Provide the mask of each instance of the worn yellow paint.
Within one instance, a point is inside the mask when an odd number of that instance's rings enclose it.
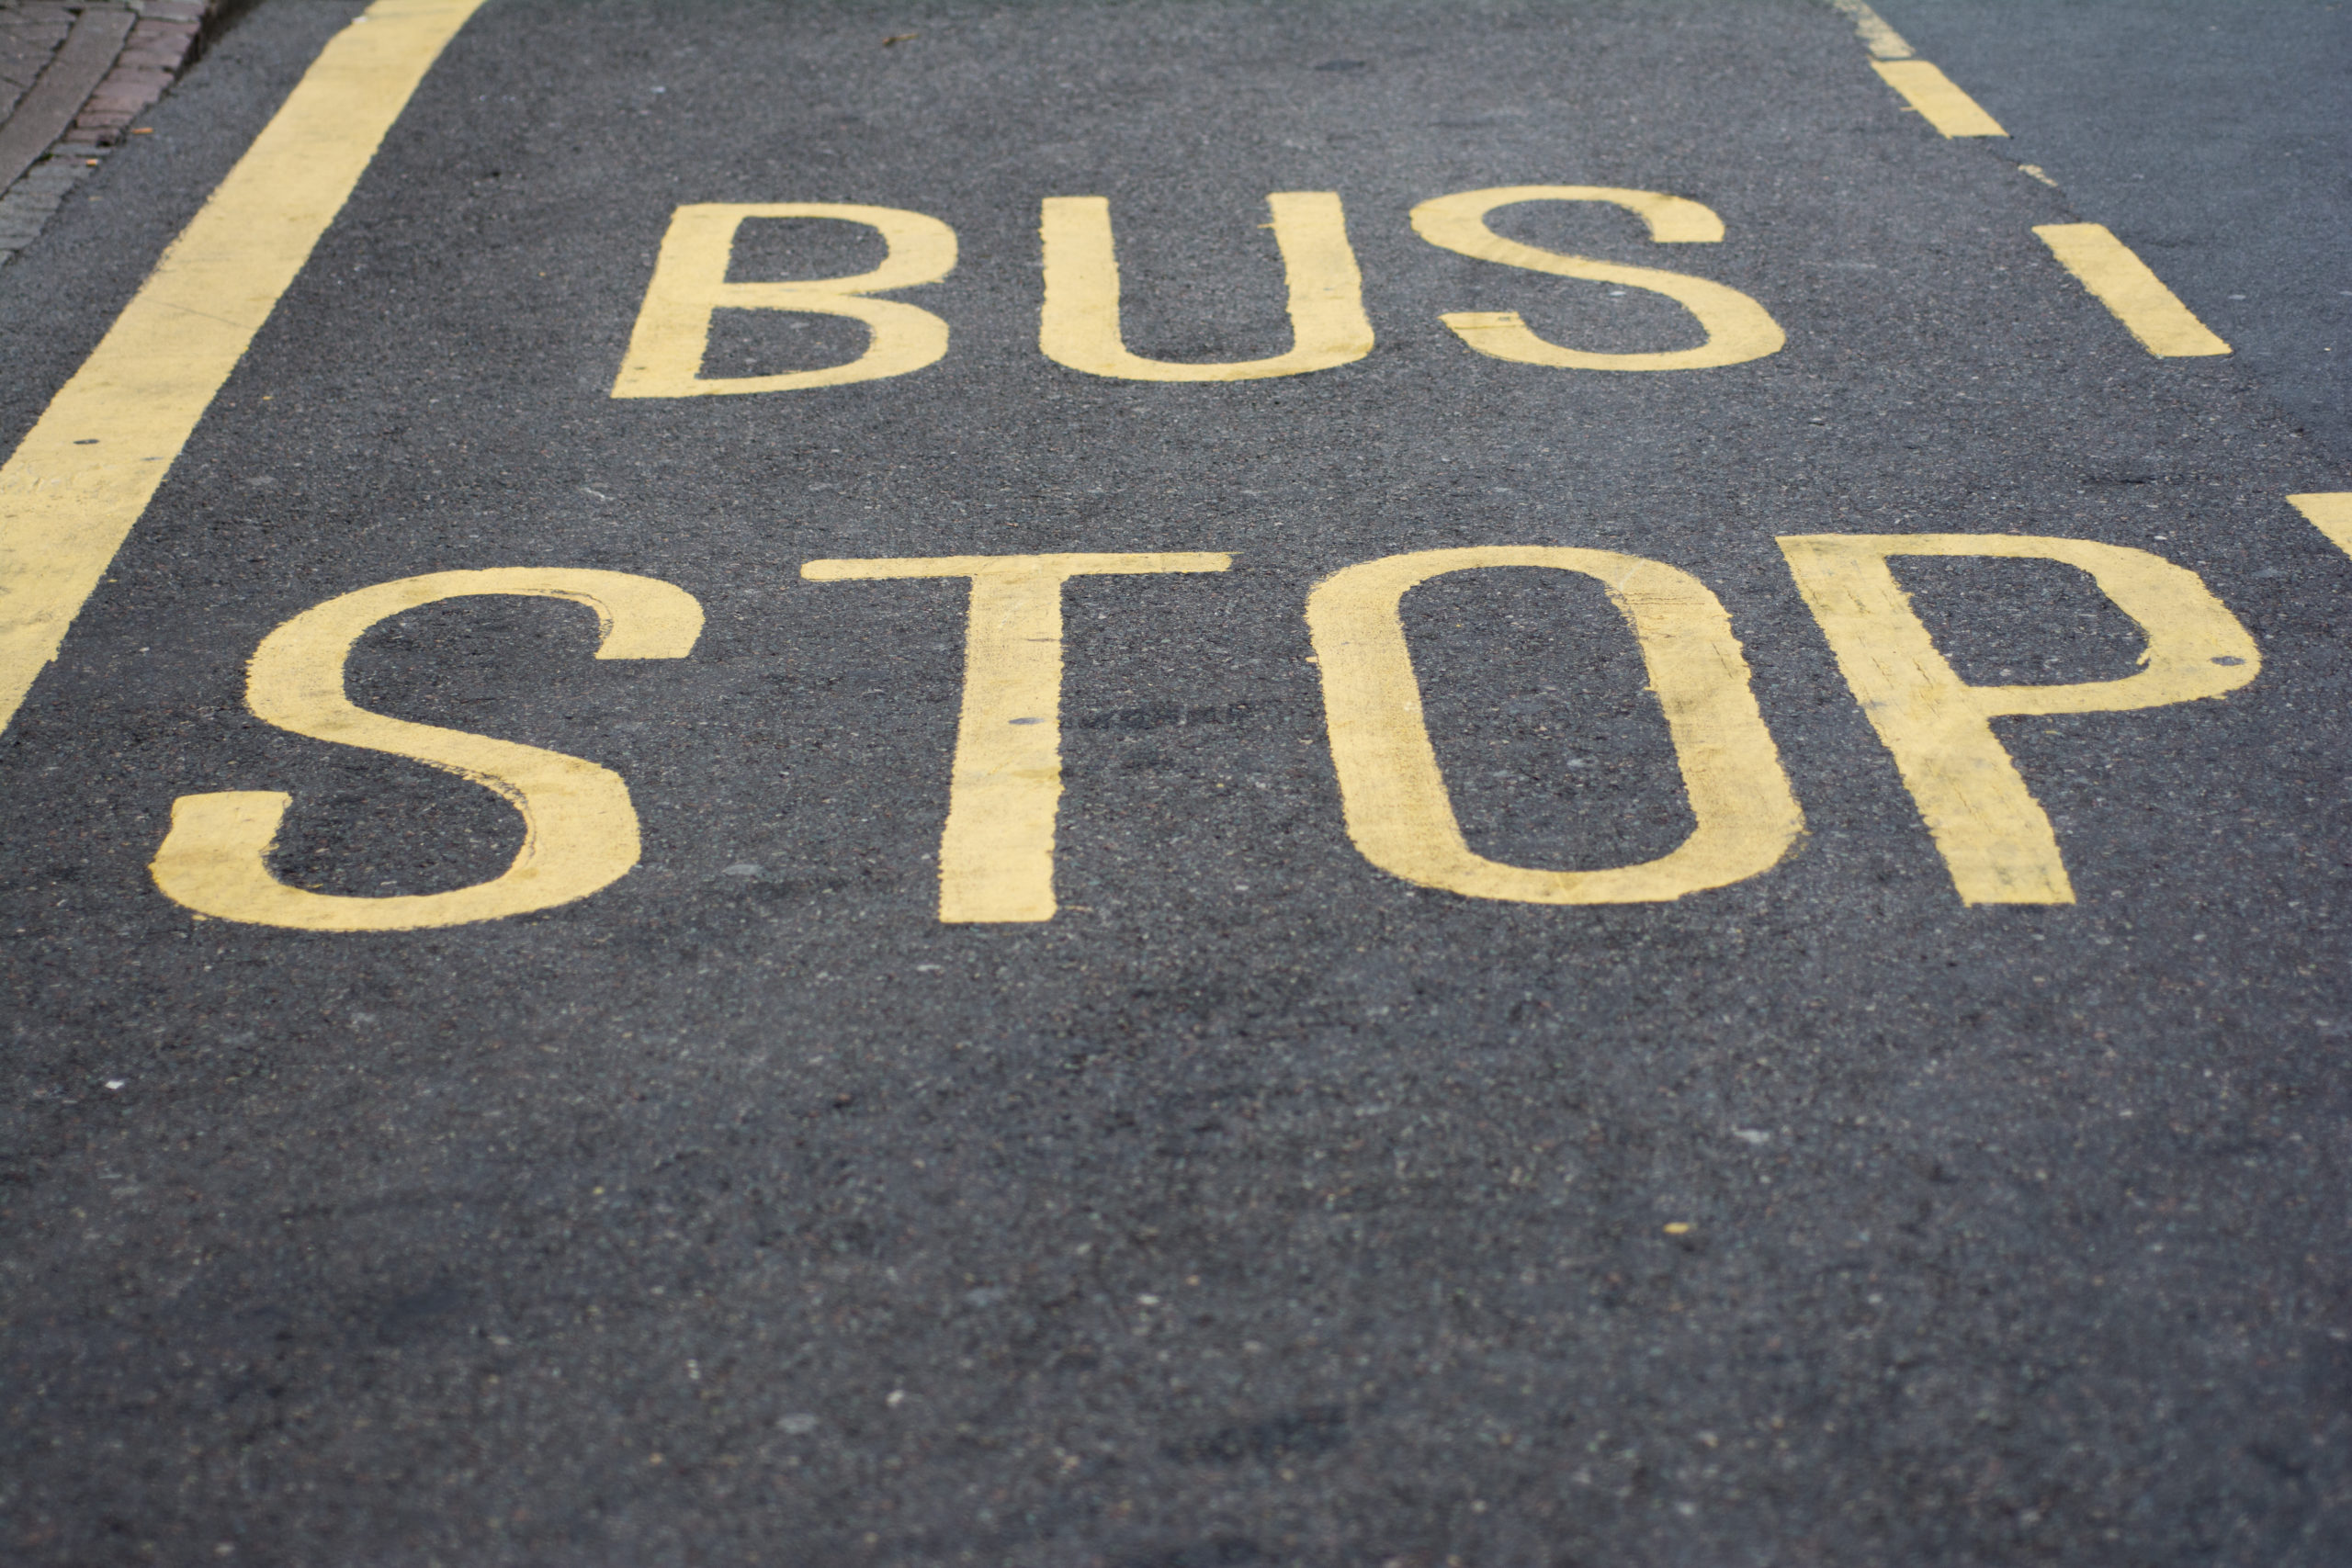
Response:
[[[207,408],[345,201],[426,69],[482,0],[379,0],[326,46],[258,137],[157,265],[77,373],[64,385],[0,471],[0,728],[11,718],[164,478]]]
[[[625,399],[729,395],[833,386],[904,375],[939,361],[948,350],[949,324],[936,314],[907,303],[871,295],[937,282],[951,273],[957,260],[957,238],[944,221],[918,212],[864,205],[819,203],[718,204],[682,205],[673,212],[611,396]],[[714,312],[721,309],[776,310],[844,316],[865,322],[871,333],[866,350],[855,360],[823,368],[751,376],[705,378],[701,373]],[[820,279],[729,282],[727,276],[737,231],[746,220],[833,219],[867,225],[879,231],[888,248],[881,265],[865,274]]]
[[[2039,225],[2034,230],[2064,266],[2127,328],[2152,355],[2169,357],[2228,355],[2232,347],[2203,325],[2137,255],[2103,225],[2093,223]]]
[[[175,901],[209,917],[243,922],[323,931],[384,931],[457,925],[518,915],[581,899],[624,875],[639,858],[639,825],[624,782],[607,769],[562,753],[375,714],[353,705],[345,690],[345,668],[356,640],[382,620],[437,601],[472,595],[525,595],[569,600],[593,608],[601,623],[597,659],[679,659],[690,652],[702,626],[702,612],[694,598],[668,583],[620,572],[559,569],[496,569],[437,573],[392,581],[338,596],[287,622],[264,639],[250,664],[247,703],[264,722],[309,738],[414,760],[480,784],[506,798],[525,819],[525,841],[506,871],[492,881],[442,893],[377,897],[324,895],[290,886],[273,876],[267,860],[291,795],[281,792],[239,791],[181,796],[174,805],[171,828],[150,869],[159,887]]]
[[[1657,292],[1674,299],[1695,316],[1707,337],[1698,347],[1663,352],[1602,353],[1563,348],[1535,336],[1516,311],[1447,313],[1441,318],[1467,345],[1487,355],[1515,362],[1559,367],[1630,371],[1674,370],[1730,366],[1770,355],[1783,346],[1786,336],[1757,300],[1724,285],[1679,273],[1615,264],[1547,250],[1502,237],[1488,227],[1487,217],[1496,208],[1532,201],[1602,202],[1621,207],[1643,218],[1652,240],[1661,243],[1717,243],[1724,233],[1720,217],[1701,203],[1658,192],[1597,186],[1522,186],[1463,192],[1422,202],[1410,212],[1414,231],[1434,246],[1505,265]]]
[[[1912,58],[1916,51],[1865,0],[1831,0],[1831,4],[1852,22],[1860,38],[1873,57],[1880,60],[1904,60]]]
[[[2310,523],[2347,554],[2352,554],[2352,491],[2338,492],[2307,492],[2289,495],[2287,499]]]
[[[1475,547],[1398,555],[1345,569],[1315,586],[1306,613],[1322,677],[1328,728],[1349,834],[1368,861],[1404,880],[1475,897],[1548,904],[1584,904],[1668,900],[1757,875],[1782,859],[1802,831],[1803,817],[1750,690],[1748,667],[1721,604],[1698,579],[1663,563],[1610,551],[1548,547]],[[1633,629],[1673,741],[1696,827],[1682,845],[1657,860],[1625,867],[1569,871],[1521,868],[1477,856],[1463,837],[1430,736],[1399,611],[1406,592],[1443,573],[1502,567],[1545,567],[1597,578]]]
[[[1225,571],[1232,558],[1223,553],[1136,553],[814,560],[802,566],[803,578],[820,581],[959,577],[970,580],[964,690],[940,859],[940,919],[948,922],[1046,921],[1057,912],[1053,881],[1056,822],[1061,788],[1058,717],[1062,682],[1062,585],[1074,576]]]
[[[1126,350],[1121,325],[1119,276],[1108,199],[1098,197],[1051,197],[1044,200],[1041,220],[1044,280],[1039,346],[1047,358],[1074,369],[1112,378],[1163,382],[1233,381],[1304,374],[1350,364],[1371,353],[1374,337],[1363,306],[1360,272],[1347,238],[1342,203],[1335,192],[1285,192],[1268,196],[1272,232],[1285,269],[1294,345],[1283,355],[1239,362],[1181,363],[1139,357]]]
[[[1873,59],[1871,67],[1928,122],[1947,138],[2008,135],[1996,120],[1934,64],[1922,59]]]
[[[1859,703],[1897,764],[1964,903],[2071,903],[2075,897],[2052,825],[1991,727],[1993,719],[2007,716],[2124,711],[2222,696],[2256,678],[2260,658],[2251,636],[2194,572],[2144,550],[2086,540],[2018,535],[1800,535],[1778,540],[1794,577]],[[2147,640],[2139,671],[2113,682],[1976,687],[1962,681],[1935,646],[1888,563],[1895,556],[1981,557],[2055,560],[2088,572],[2102,592],[2138,625]]]

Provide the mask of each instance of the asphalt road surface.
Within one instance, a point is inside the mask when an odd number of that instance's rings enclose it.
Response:
[[[491,0],[431,59],[436,0],[264,0],[0,277],[3,631],[107,515],[128,529],[1,737],[0,1557],[12,1563],[1310,1565],[2331,1564],[2352,1561],[2352,1260],[2347,1247],[2352,559],[2286,499],[2347,491],[2343,6],[1891,5],[1884,19],[2010,135],[1943,136],[1880,75],[1853,18],[1814,3],[725,5]],[[2154,298],[2054,249],[2088,224],[2171,286]],[[2240,351],[2152,353],[2186,318]]]

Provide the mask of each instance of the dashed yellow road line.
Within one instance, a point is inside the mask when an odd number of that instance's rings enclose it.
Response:
[[[214,398],[345,202],[426,70],[483,0],[379,0],[322,51],[278,111],[162,259],[106,335],[0,470],[0,728],[8,724]]]
[[[1968,136],[2007,136],[2006,130],[1978,104],[1932,63],[1917,58],[1913,47],[1862,0],[1828,0],[1831,5],[1852,22],[1860,39],[1872,57],[1873,69],[1946,138]]]
[[[1905,60],[1913,58],[1915,52],[1910,44],[1862,0],[1830,0],[1831,5],[1852,21],[1861,40],[1876,60]]]
[[[2008,135],[1999,123],[1933,63],[1918,59],[1873,60],[1872,68],[1945,138]]]
[[[2226,355],[2232,352],[2229,344],[2203,325],[2140,258],[2103,225],[2093,223],[2039,225],[2034,230],[2065,268],[2123,324],[2152,355],[2167,357]]]
[[[2167,357],[2228,355],[2231,346],[2204,325],[2126,245],[2098,223],[2038,225],[2034,230],[2065,268],[2097,297],[2152,355]],[[1860,39],[1872,55],[1872,68],[1945,138],[2007,135],[1996,120],[1931,62],[1916,58],[1913,48],[1862,0],[1828,0],[1852,21]],[[2055,189],[2058,183],[2037,164],[2018,164],[2019,171]]]

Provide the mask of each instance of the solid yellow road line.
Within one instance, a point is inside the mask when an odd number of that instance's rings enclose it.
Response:
[[[2060,263],[2097,297],[2152,355],[2168,357],[2231,354],[2230,345],[2204,326],[2139,258],[2102,224],[2079,223],[2037,226],[2033,231],[2044,241]]]
[[[2287,499],[2314,526],[2346,553],[2352,555],[2352,491],[2308,492],[2289,495]]]
[[[2007,136],[2006,130],[1980,106],[1931,62],[1916,59],[1872,59],[1872,68],[1944,137]]]
[[[386,133],[442,49],[484,0],[379,0],[324,49],[266,127],[162,259],[107,334],[0,470],[0,729],[9,722],[222,385],[360,178]]]

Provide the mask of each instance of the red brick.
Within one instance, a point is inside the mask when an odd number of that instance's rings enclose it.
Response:
[[[95,98],[76,116],[76,123],[103,124],[127,123],[129,119],[156,101],[158,94],[147,93],[140,96],[109,98],[103,101]]]
[[[194,23],[151,19],[136,22],[128,37],[128,47],[138,47],[164,40],[178,40],[184,42],[194,39],[198,29]]]

